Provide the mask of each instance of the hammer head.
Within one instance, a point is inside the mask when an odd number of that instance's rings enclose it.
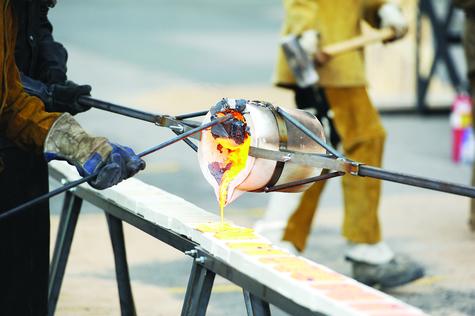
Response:
[[[293,35],[288,35],[282,39],[281,44],[288,64],[296,80],[297,86],[301,88],[307,88],[315,85],[318,83],[319,77],[316,71],[313,61],[309,57],[300,44],[297,36]]]

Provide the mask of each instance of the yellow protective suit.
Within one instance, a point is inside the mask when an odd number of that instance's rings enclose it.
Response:
[[[59,117],[60,113],[49,113],[44,111],[44,105],[38,98],[30,96],[24,91],[19,78],[19,73],[14,60],[15,41],[16,33],[11,5],[8,0],[1,0],[2,8],[2,22],[0,25],[2,36],[0,40],[0,62],[2,66],[2,72],[0,82],[1,91],[0,102],[0,135],[8,138],[19,146],[39,151],[43,148],[44,141],[50,128],[56,119]]]
[[[358,50],[340,55],[332,59],[325,65],[317,69],[320,76],[319,84],[324,90],[330,109],[333,113],[333,122],[342,142],[344,153],[348,158],[374,166],[381,166],[385,134],[380,119],[367,94],[363,50]],[[378,26],[377,10],[387,1],[377,0],[283,0],[286,12],[282,35],[293,34],[300,34],[312,28],[320,33],[321,46],[346,40],[361,34],[361,23],[364,19],[373,26]],[[378,243],[381,239],[380,227],[378,217],[378,208],[381,184],[378,180],[347,175],[342,178],[345,204],[345,214],[343,226],[343,235],[350,241],[357,243]],[[297,249],[302,251],[305,247],[318,202],[325,182],[317,182],[304,193],[296,209],[288,220],[283,239],[292,242]],[[287,87],[295,86],[295,80],[287,64],[283,51],[279,48],[277,64],[274,79],[276,85]]]

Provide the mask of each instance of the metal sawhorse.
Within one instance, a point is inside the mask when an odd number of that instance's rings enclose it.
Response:
[[[89,189],[78,187],[73,191],[68,191],[65,195],[50,271],[49,298],[49,315],[54,315],[76,226],[83,200],[87,201],[100,208],[105,212],[114,253],[114,257],[121,312],[122,316],[132,316],[137,315],[133,298],[127,261],[122,221],[135,227],[186,254],[194,258],[183,305],[181,315],[186,316],[205,315],[211,294],[215,276],[219,275],[242,288],[247,314],[254,316],[266,316],[271,315],[269,304],[272,304],[293,315],[316,315],[320,316],[325,314],[313,311],[304,306],[298,304],[272,289],[264,285],[199,247],[199,245],[187,238],[153,223],[107,200],[100,198]],[[50,168],[50,176],[59,180],[63,178],[62,174],[53,168]]]
[[[454,7],[450,0],[448,4],[448,8],[443,17],[439,17],[436,13],[434,0],[419,0],[416,27],[416,80],[417,108],[418,112],[422,114],[430,112],[426,102],[427,95],[429,86],[434,76],[438,64],[441,63],[446,67],[450,82],[454,89],[458,89],[464,81],[458,72],[453,58],[450,53],[450,48],[454,45],[461,45],[462,41],[461,34],[455,33],[449,29],[454,17]],[[423,15],[428,18],[432,27],[432,31],[435,49],[434,58],[429,73],[426,75],[422,73],[421,64],[421,22]]]

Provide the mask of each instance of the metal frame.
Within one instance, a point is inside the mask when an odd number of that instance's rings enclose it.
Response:
[[[434,2],[430,0],[419,0],[416,24],[416,97],[416,105],[418,113],[425,114],[431,112],[426,103],[426,99],[429,86],[434,76],[436,68],[439,63],[443,63],[447,69],[450,81],[455,90],[458,88],[464,80],[462,79],[455,66],[454,60],[450,53],[450,48],[454,45],[462,45],[461,35],[450,33],[449,29],[454,15],[454,7],[450,0],[448,6],[448,10],[445,15],[441,19],[437,15],[434,6]],[[434,57],[429,74],[426,76],[421,73],[421,58],[420,54],[421,36],[421,22],[422,16],[427,16],[431,24],[435,48],[435,52]]]
[[[82,204],[82,200],[68,191],[65,196],[59,224],[57,234],[52,260],[50,267],[48,293],[48,315],[53,315],[57,304],[66,266],[78,218]],[[51,282],[51,280],[62,280],[58,282]]]
[[[313,315],[320,316],[325,314],[313,311],[295,302],[231,266],[203,249],[193,241],[185,237],[151,222],[119,206],[108,200],[102,199],[88,190],[78,186],[73,190],[66,193],[51,267],[50,280],[50,288],[49,297],[49,310],[48,315],[54,315],[67,262],[82,201],[86,200],[104,211],[108,220],[110,234],[113,247],[121,310],[121,315],[136,315],[128,270],[122,226],[123,221],[188,255],[194,259],[181,315],[205,315],[211,292],[215,275],[219,275],[242,288],[244,292],[244,301],[249,315],[262,316],[270,315],[269,303],[293,315]],[[50,176],[60,181],[63,177],[62,173],[50,167]]]

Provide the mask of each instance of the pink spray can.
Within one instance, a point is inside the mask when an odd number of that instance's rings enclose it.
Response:
[[[450,119],[452,131],[452,160],[455,162],[465,162],[469,163],[473,162],[474,154],[474,138],[472,128],[472,101],[470,97],[467,93],[459,93],[457,96],[452,105]]]

